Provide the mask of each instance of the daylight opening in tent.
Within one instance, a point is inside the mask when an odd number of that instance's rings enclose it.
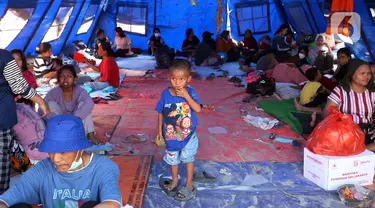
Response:
[[[256,5],[255,6],[251,4],[247,3],[239,3],[235,5],[236,10],[236,14],[238,26],[238,33],[243,36],[245,32],[248,28],[249,29],[253,32],[253,34],[263,33],[269,31],[270,27],[269,22],[269,11],[268,4]]]
[[[90,28],[95,18],[97,10],[98,10],[99,6],[100,5],[90,5],[90,6],[87,11],[80,27],[77,33],[78,34],[82,34],[87,32]]]
[[[131,5],[133,6],[121,6],[118,8],[117,21],[117,26],[122,28],[124,31],[137,34],[144,35],[146,34],[147,14],[147,7],[141,6],[135,6]]]
[[[4,16],[1,20],[0,25],[1,34],[0,35],[0,48],[5,48],[14,40],[24,27],[25,26],[32,15],[34,10],[33,8],[23,8],[21,9],[9,8]]]
[[[43,39],[42,42],[49,42],[58,39],[63,31],[66,25],[73,10],[73,7],[60,7],[56,16],[51,26],[46,34]]]

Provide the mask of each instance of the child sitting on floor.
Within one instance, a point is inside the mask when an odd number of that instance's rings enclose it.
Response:
[[[34,63],[34,73],[36,78],[37,84],[40,87],[52,87],[56,86],[57,78],[56,80],[57,74],[58,73],[54,70],[51,56],[52,54],[52,47],[50,43],[46,42],[45,42],[38,45],[40,46],[36,48],[36,51],[38,55],[39,56],[35,58]]]
[[[167,88],[163,91],[160,99],[156,106],[156,110],[158,113],[158,135],[157,139],[159,142],[164,138],[166,145],[166,153],[163,160],[171,166],[172,180],[171,184],[164,184],[164,188],[169,196],[174,196],[177,200],[186,201],[195,196],[197,189],[193,186],[192,181],[194,170],[194,163],[193,165],[198,148],[198,138],[196,134],[197,118],[196,113],[201,111],[201,102],[197,94],[193,88],[187,87],[187,85],[191,80],[191,65],[187,60],[176,59],[170,68],[168,78],[171,83],[171,87]],[[177,192],[178,182],[178,166],[181,161],[186,164],[186,186]]]
[[[322,77],[321,73],[317,70],[318,69],[314,67],[309,69],[304,73],[309,81],[306,84],[303,88],[301,92],[299,103],[304,106],[307,107],[317,107],[326,102],[328,95],[329,97],[330,91],[325,88],[319,81]]]

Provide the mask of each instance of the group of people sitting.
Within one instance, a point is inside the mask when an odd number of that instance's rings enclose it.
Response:
[[[34,91],[38,88],[45,88],[49,89],[43,100],[47,105],[50,112],[48,117],[43,117],[43,109],[39,107],[39,112],[35,112],[36,106],[28,100],[15,95],[16,104],[16,108],[18,123],[13,127],[17,143],[13,144],[13,155],[19,155],[20,151],[26,153],[26,158],[30,160],[31,164],[35,164],[39,161],[48,157],[48,155],[38,152],[38,146],[42,140],[46,124],[46,119],[58,115],[74,115],[82,120],[86,135],[93,144],[97,144],[102,143],[96,138],[93,120],[91,114],[95,104],[89,94],[90,91],[100,90],[109,87],[118,88],[120,84],[120,80],[119,69],[113,56],[113,52],[110,44],[103,42],[98,44],[98,53],[102,58],[101,63],[97,66],[86,59],[84,60],[92,70],[100,73],[99,79],[93,80],[82,79],[85,75],[79,74],[80,70],[79,66],[69,65],[64,65],[62,60],[58,58],[52,58],[52,46],[48,43],[41,43],[37,49],[38,56],[34,60],[33,69],[29,68],[27,62],[26,58],[22,50],[16,49],[12,50],[11,53],[18,67],[12,68],[14,74],[16,70],[21,69],[22,74],[20,74],[32,88]],[[24,163],[20,169],[25,170],[28,166],[23,158],[20,164]]]
[[[87,148],[99,142],[95,137],[94,125],[91,114],[94,104],[87,91],[77,84],[77,73],[74,65],[63,65],[55,69],[56,64],[51,64],[51,48],[49,44],[43,42],[37,50],[40,54],[34,61],[34,74],[27,66],[26,58],[20,49],[9,52],[1,48],[0,52],[2,61],[0,65],[0,103],[2,107],[0,111],[1,154],[0,200],[0,207],[8,207],[21,208],[41,204],[45,207],[122,207],[122,199],[118,183],[119,175],[119,169],[117,165],[106,157],[84,152]],[[22,146],[28,158],[21,158],[22,155],[17,155],[16,160],[29,161],[33,164],[21,164],[23,170],[30,168],[24,175],[19,183],[9,188],[10,174],[10,167],[15,165],[11,152],[19,147],[14,146]],[[44,84],[56,85],[47,94],[44,99],[36,93],[35,88]],[[99,45],[99,52],[104,60],[108,58],[106,49]],[[38,107],[38,112],[34,111],[36,103]],[[101,65],[100,70],[105,70]]]
[[[126,34],[121,27],[116,27],[115,30],[115,40],[113,44],[110,38],[106,36],[105,31],[102,29],[98,29],[96,33],[97,36],[95,40],[94,49],[94,57],[98,59],[102,59],[102,57],[99,53],[99,45],[106,43],[110,45],[111,49],[115,49],[112,54],[112,57],[130,57],[134,56],[134,54],[132,50],[132,43],[130,37],[126,35]]]
[[[276,82],[293,83],[297,85],[301,90],[299,98],[294,98],[294,104],[297,111],[310,112],[312,113],[307,121],[303,118],[308,114],[294,114],[301,122],[305,133],[310,133],[318,123],[327,117],[332,107],[336,108],[343,113],[352,115],[353,119],[365,133],[366,137],[365,144],[369,150],[375,151],[375,145],[374,141],[375,137],[374,118],[375,114],[375,64],[366,62],[359,59],[352,59],[352,54],[349,48],[340,48],[337,52],[337,67],[334,71],[334,55],[332,51],[332,46],[329,45],[324,34],[317,35],[313,44],[309,45],[298,44],[293,41],[289,44],[287,35],[289,30],[286,25],[282,25],[276,34],[272,42],[271,48],[264,50],[258,58],[257,56],[256,68],[249,67],[245,64],[241,63],[241,69],[247,73],[253,72],[258,73],[270,73]]]

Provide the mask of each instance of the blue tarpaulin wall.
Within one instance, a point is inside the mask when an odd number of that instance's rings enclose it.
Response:
[[[214,37],[217,36],[216,25],[217,0],[197,1],[197,6],[192,6],[190,0],[58,0],[0,0],[0,16],[3,16],[8,8],[35,8],[32,16],[28,21],[25,27],[9,45],[8,50],[16,48],[24,49],[27,55],[35,55],[35,49],[43,39],[54,20],[60,6],[74,6],[74,9],[62,33],[58,39],[51,42],[54,54],[58,53],[66,46],[76,40],[81,40],[86,43],[92,43],[96,36],[95,31],[100,28],[104,29],[108,37],[114,40],[115,34],[113,29],[117,26],[116,19],[121,6],[143,7],[147,9],[146,22],[146,34],[127,33],[131,39],[134,47],[146,50],[148,40],[152,35],[153,27],[159,27],[163,38],[169,46],[179,50],[185,37],[185,30],[192,27],[196,35],[201,39],[201,34],[206,30],[215,33]],[[306,33],[322,33],[326,31],[327,23],[321,8],[324,4],[324,0],[221,0],[224,10],[222,15],[223,23],[219,29],[230,29],[233,37],[238,41],[243,38],[243,32],[247,29],[252,29],[257,40],[264,35],[268,35],[272,38],[279,25],[287,21],[297,34],[302,30]],[[375,41],[373,37],[375,33],[374,22],[369,10],[370,6],[375,8],[375,4],[365,0],[355,0],[353,9],[361,15],[362,33],[367,40],[367,47],[363,39],[349,46],[357,57],[367,60],[371,60],[370,52],[375,50]],[[94,21],[86,33],[77,34],[81,24],[84,20],[87,12],[95,15]],[[96,13],[92,9],[91,5],[98,5]],[[133,17],[143,19],[137,15],[133,15]]]
[[[66,43],[66,44],[70,44],[75,40],[80,40],[86,43],[88,42],[95,28],[95,26],[97,22],[100,17],[100,14],[103,8],[104,4],[105,3],[100,1],[102,0],[93,0],[91,1],[86,1],[77,19],[76,24],[74,24],[70,34]],[[76,33],[78,32],[82,22],[83,21],[87,13],[91,12],[89,13],[94,14],[95,14],[95,16],[92,23],[90,27],[86,33],[78,34]],[[92,5],[97,5],[97,9],[95,6]],[[89,7],[92,6],[91,8]]]

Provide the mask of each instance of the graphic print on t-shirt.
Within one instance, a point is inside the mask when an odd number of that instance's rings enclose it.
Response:
[[[184,102],[180,103],[166,104],[164,107],[165,117],[164,122],[165,120],[165,139],[168,140],[175,140],[182,141],[187,137],[188,137],[192,130],[192,126],[191,111],[190,107],[187,102]]]

